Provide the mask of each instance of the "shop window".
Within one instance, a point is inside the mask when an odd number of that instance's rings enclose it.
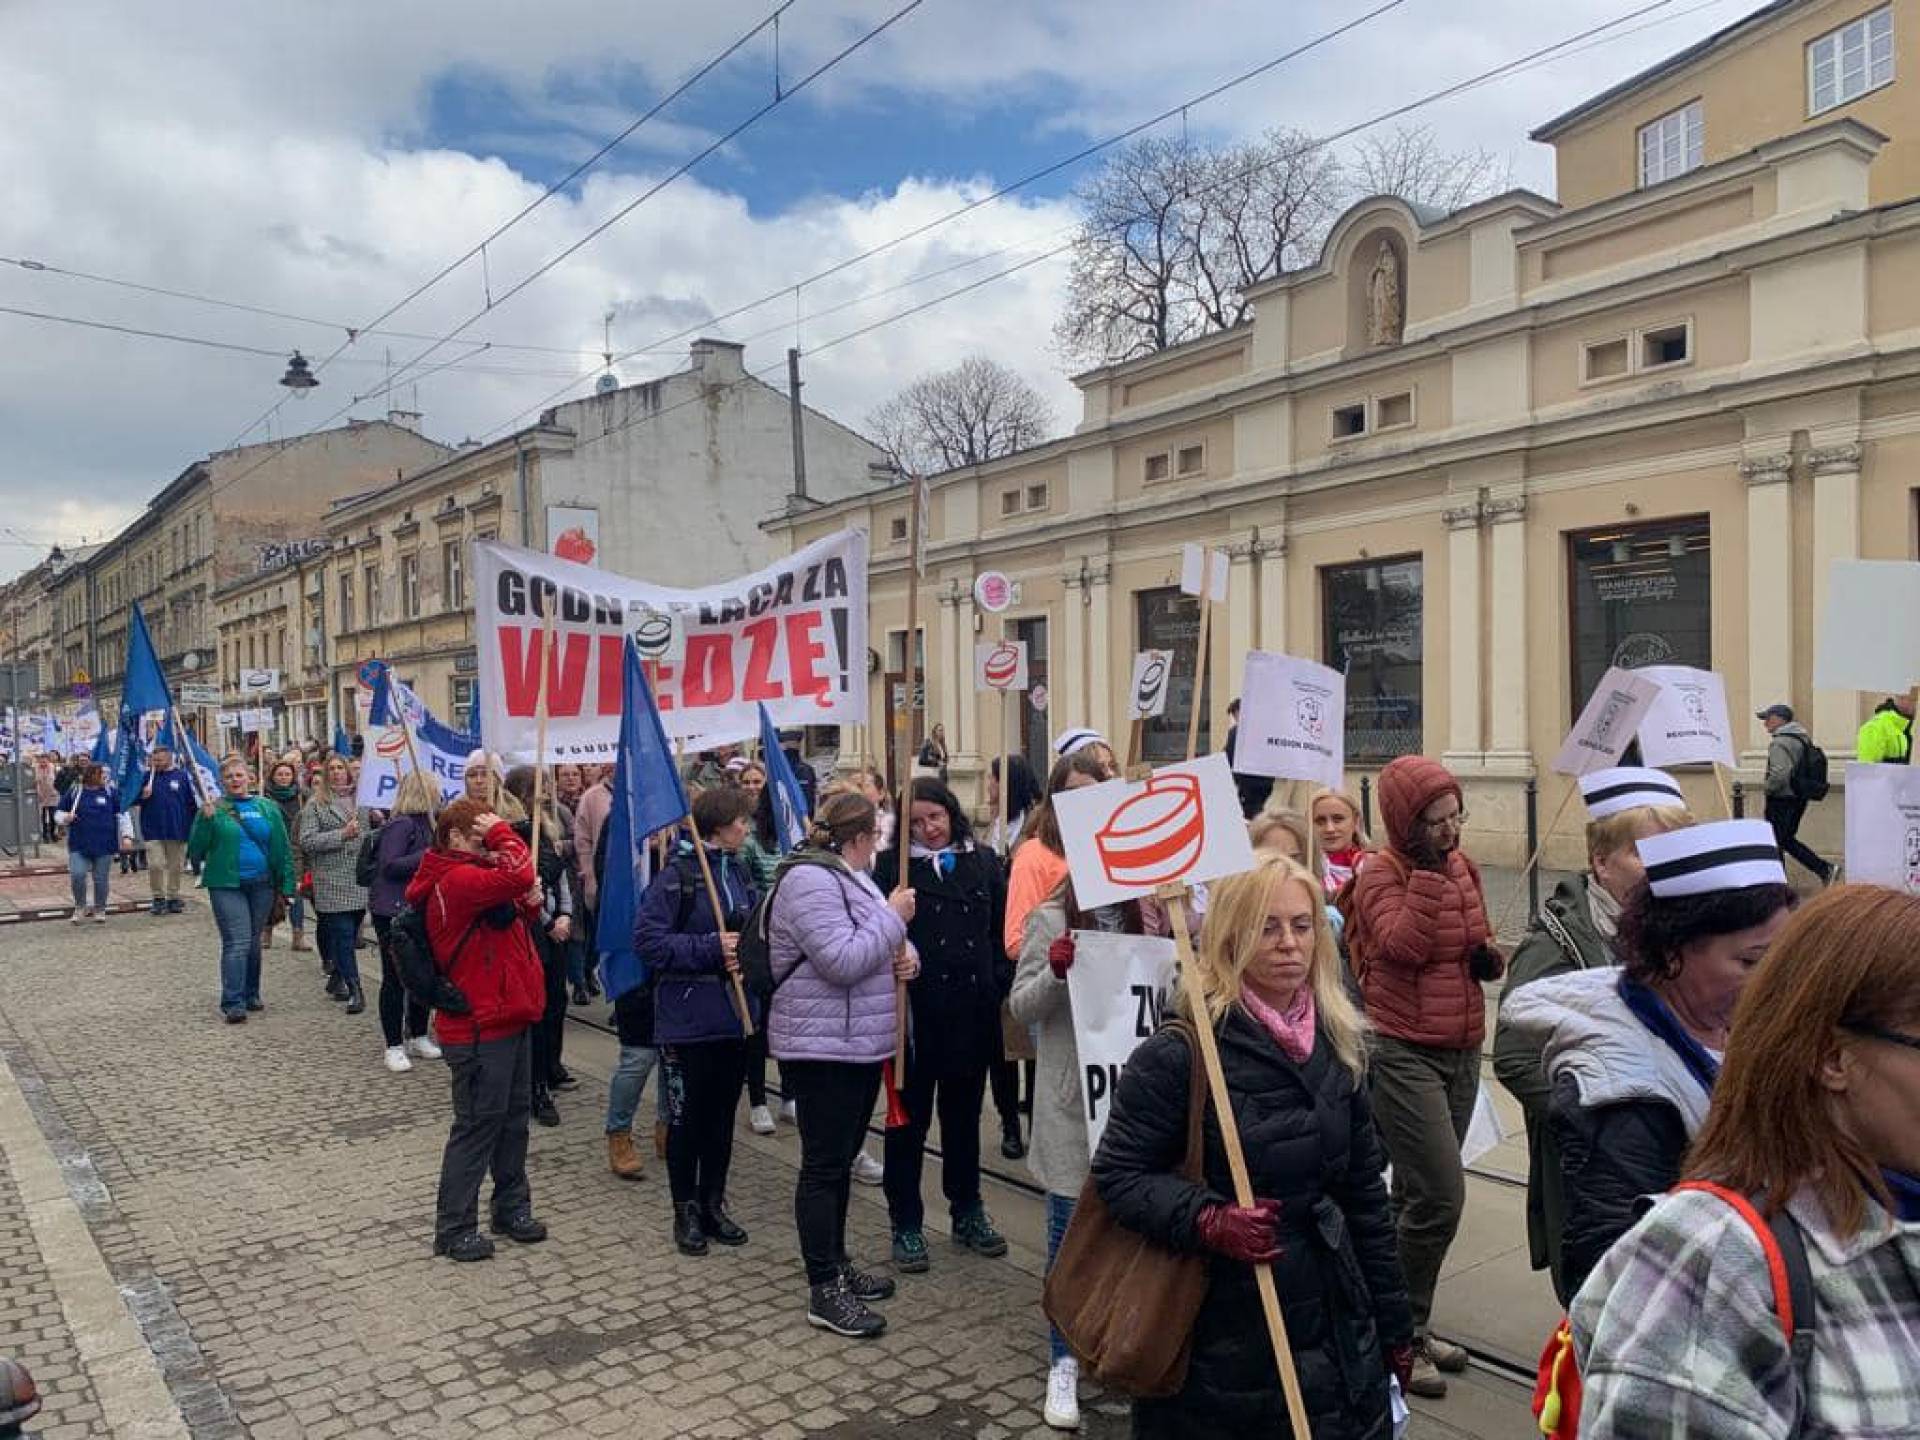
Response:
[[[1347,690],[1345,736],[1349,763],[1378,764],[1423,750],[1423,563],[1418,555],[1324,567],[1321,572],[1324,625],[1324,663],[1346,675]]]
[[[1410,391],[1379,397],[1375,402],[1375,419],[1373,428],[1377,431],[1411,426],[1414,421],[1413,395]]]
[[[1891,6],[1885,7],[1859,18],[1811,42],[1807,50],[1808,78],[1808,114],[1815,115],[1853,100],[1892,81],[1894,64]]]
[[[1138,649],[1157,649],[1173,651],[1173,673],[1163,714],[1142,724],[1142,757],[1147,763],[1160,764],[1185,760],[1189,719],[1195,699],[1195,680],[1200,622],[1198,599],[1182,593],[1176,585],[1136,593]],[[1198,753],[1205,754],[1212,749],[1210,734],[1210,675],[1207,688],[1200,692],[1201,717],[1198,732]]]
[[[1359,437],[1367,433],[1367,409],[1365,401],[1335,408],[1331,413],[1331,437],[1336,440]]]
[[[1711,670],[1711,557],[1709,517],[1703,515],[1569,534],[1572,683],[1571,713],[1578,713],[1609,666],[1629,668],[1653,664],[1679,664]]]
[[[1144,456],[1144,478],[1147,484],[1166,480],[1170,474],[1171,458],[1168,452],[1158,452]]]

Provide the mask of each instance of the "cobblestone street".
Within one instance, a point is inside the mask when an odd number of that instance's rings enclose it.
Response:
[[[0,1351],[25,1357],[48,1395],[34,1434],[57,1440],[99,1434],[196,1437],[463,1436],[1037,1436],[1045,1344],[1038,1302],[1037,1203],[1001,1186],[988,1194],[1016,1246],[1007,1261],[978,1260],[935,1238],[933,1273],[904,1279],[884,1339],[862,1347],[808,1328],[790,1210],[797,1144],[790,1126],[768,1139],[740,1131],[731,1208],[754,1237],[746,1248],[694,1261],[672,1251],[663,1166],[650,1156],[645,1181],[623,1184],[606,1172],[600,1117],[611,1044],[583,1026],[569,1027],[569,1058],[585,1083],[561,1099],[563,1126],[534,1130],[531,1170],[537,1210],[553,1230],[545,1245],[503,1248],[494,1263],[459,1267],[429,1257],[431,1202],[447,1110],[444,1068],[434,1061],[398,1077],[383,1070],[376,1016],[347,1017],[321,994],[314,955],[268,951],[263,1014],[231,1028],[216,1013],[214,928],[200,900],[184,918],[115,917],[106,927],[26,924],[0,934],[0,1045],[36,1134],[58,1163],[61,1207],[83,1221],[119,1295],[172,1395],[153,1415],[123,1398],[104,1412],[88,1338],[107,1315],[56,1295],[0,1152]],[[884,1262],[887,1230],[878,1190],[857,1189],[853,1227],[858,1258]],[[1125,1405],[1088,1391],[1084,1437],[1125,1435]],[[1419,1424],[1417,1435],[1524,1433],[1508,1386],[1497,1393],[1511,1429]],[[93,1341],[117,1384],[131,1357]],[[1461,1395],[1446,1418],[1469,1424],[1471,1394]],[[0,1151],[22,1143],[9,1124]]]

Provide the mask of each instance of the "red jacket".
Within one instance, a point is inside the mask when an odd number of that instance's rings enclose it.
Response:
[[[545,1009],[545,977],[527,927],[538,920],[538,910],[523,899],[537,879],[529,850],[505,821],[493,826],[485,837],[486,855],[470,855],[433,848],[426,852],[406,890],[407,902],[423,913],[434,957],[471,1004],[471,1014],[455,1016],[436,1010],[433,1019],[435,1035],[441,1045],[463,1045],[515,1035],[540,1019]],[[508,924],[497,927],[492,920],[511,913]]]
[[[1446,793],[1458,794],[1457,782],[1440,764],[1420,757],[1405,757],[1383,769],[1377,786],[1390,846],[1359,872],[1354,881],[1355,928],[1348,933],[1368,1016],[1377,1032],[1415,1044],[1451,1049],[1479,1049],[1485,1036],[1485,1004],[1480,984],[1470,974],[1469,959],[1491,935],[1478,868],[1458,848],[1448,855],[1445,870],[1417,868],[1408,856],[1408,839],[1419,813]]]

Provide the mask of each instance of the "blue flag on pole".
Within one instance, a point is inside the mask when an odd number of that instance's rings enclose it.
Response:
[[[121,703],[122,716],[129,712],[136,716],[157,711],[171,712],[173,705],[172,697],[139,604],[135,602],[132,607],[128,636],[124,681]]]
[[[332,741],[332,749],[333,753],[343,758],[351,758],[351,741],[344,727],[340,725],[336,725]]]
[[[630,639],[625,644],[622,717],[605,846],[605,871],[601,886],[595,948],[602,955],[601,978],[609,999],[615,999],[645,981],[645,963],[632,946],[639,891],[636,872],[641,862],[641,842],[655,832],[679,823],[691,810],[639,654]]]
[[[112,732],[103,724],[99,727],[90,757],[93,762],[106,766],[111,766],[113,757]]]
[[[110,773],[117,791],[122,811],[130,810],[138,800],[146,778],[146,749],[141,736],[141,713],[123,706],[119,718],[119,732]]]
[[[761,758],[768,774],[768,788],[774,813],[776,839],[780,852],[784,854],[802,845],[807,831],[808,817],[803,791],[781,745],[779,734],[764,703],[759,706]]]

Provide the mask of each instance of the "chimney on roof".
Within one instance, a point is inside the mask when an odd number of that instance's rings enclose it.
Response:
[[[704,385],[721,385],[744,378],[744,345],[711,338],[699,338],[689,346],[692,371],[699,376]]]
[[[401,409],[391,409],[386,413],[388,423],[399,428],[405,429],[417,434],[421,433],[422,413],[417,411]]]

